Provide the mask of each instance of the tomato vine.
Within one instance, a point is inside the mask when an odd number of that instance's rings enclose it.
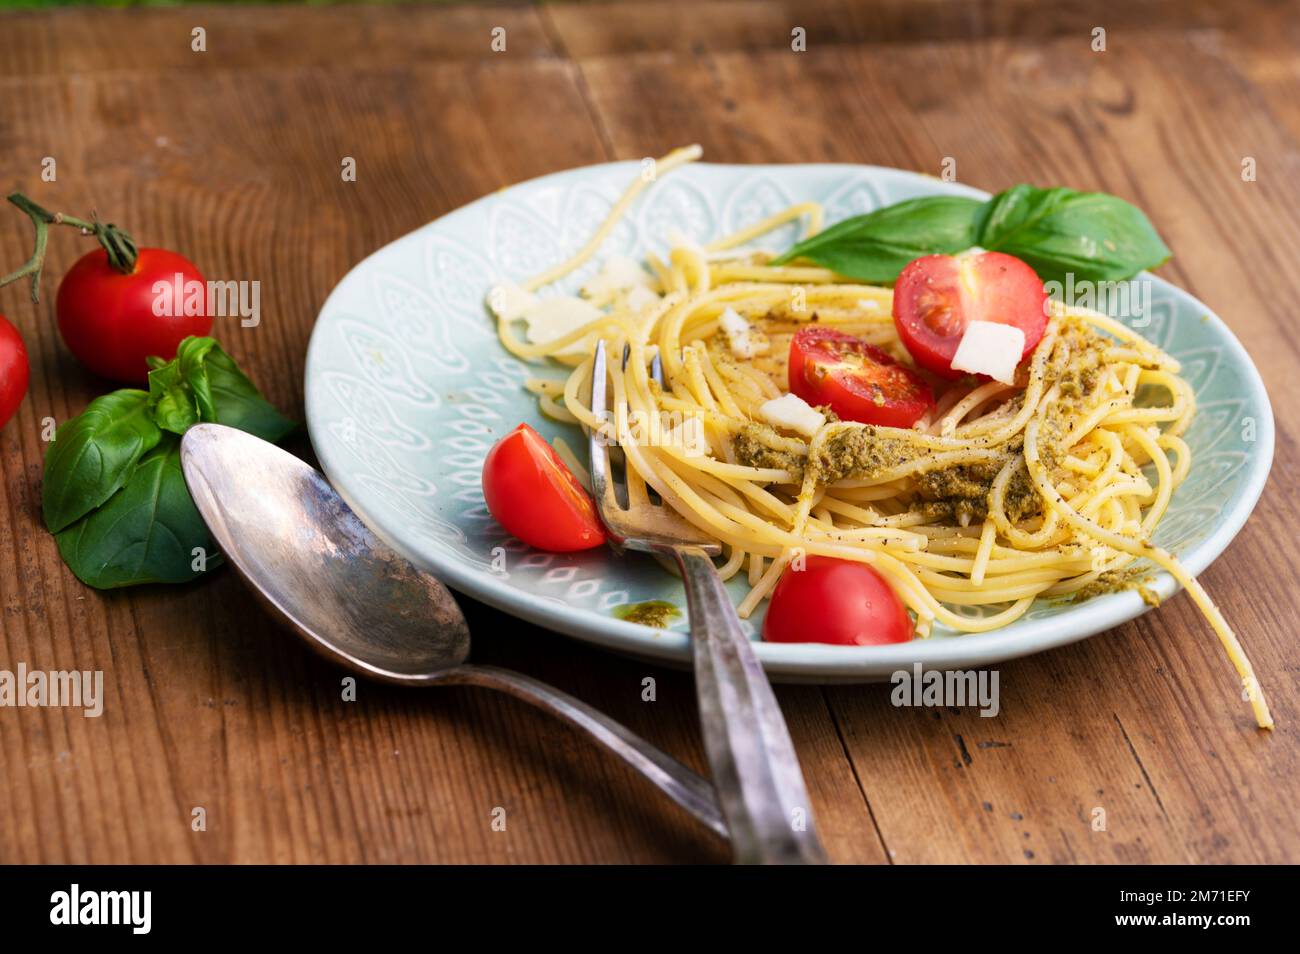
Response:
[[[35,234],[35,246],[32,256],[22,267],[0,278],[0,288],[28,276],[31,278],[31,298],[34,303],[39,301],[39,285],[47,250],[49,225],[63,225],[78,229],[83,235],[95,237],[107,253],[110,266],[123,274],[130,274],[135,267],[138,255],[138,248],[133,238],[124,230],[110,223],[104,223],[95,218],[87,220],[59,212],[52,212],[39,205],[23,194],[18,192],[8,195],[8,201],[27,214],[33,223]]]

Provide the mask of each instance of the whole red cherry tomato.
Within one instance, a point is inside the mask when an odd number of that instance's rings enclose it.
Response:
[[[793,564],[783,573],[774,591],[764,624],[763,639],[769,642],[815,642],[857,646],[907,642],[912,638],[913,625],[900,598],[878,572],[866,564],[820,556],[808,556],[802,569]]]
[[[27,390],[29,378],[29,363],[24,343],[17,329],[0,314],[0,429],[8,422],[20,404]]]
[[[196,266],[179,254],[156,248],[141,248],[132,271],[126,274],[111,267],[106,250],[98,248],[79,259],[67,273],[59,286],[56,307],[58,322],[65,343],[79,361],[102,376],[125,383],[144,383],[149,369],[145,360],[152,355],[171,360],[180,341],[189,335],[206,336],[213,324],[208,308],[206,282]]]

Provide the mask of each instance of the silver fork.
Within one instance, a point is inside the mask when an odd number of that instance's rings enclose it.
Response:
[[[596,429],[589,436],[593,493],[612,546],[617,552],[627,549],[672,557],[680,568],[686,589],[702,735],[723,814],[730,830],[736,862],[747,864],[823,864],[828,861],[813,821],[810,802],[791,738],[769,682],[740,626],[739,618],[712,560],[722,547],[666,506],[651,504],[625,508],[618,502],[610,472],[608,438]],[[591,409],[598,418],[606,421],[606,351],[604,341],[598,341],[593,359]],[[657,355],[651,367],[656,380],[663,386],[662,368]],[[622,364],[626,367],[629,352],[625,347]]]

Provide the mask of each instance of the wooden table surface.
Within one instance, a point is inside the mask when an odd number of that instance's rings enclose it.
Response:
[[[1291,3],[1127,2],[1085,13],[1021,2],[696,2],[454,7],[200,8],[0,14],[0,187],[72,213],[96,209],[146,243],[182,250],[210,277],[261,280],[263,321],[252,330],[218,319],[216,334],[275,403],[301,420],[305,347],[322,300],[350,267],[381,245],[473,199],[519,180],[583,164],[653,155],[693,141],[719,162],[862,162],[933,172],[953,156],[960,180],[994,191],[1020,181],[1114,191],[1146,209],[1176,254],[1161,274],[1208,302],[1232,326],[1260,367],[1278,416],[1274,473],[1250,523],[1202,579],[1251,652],[1279,727],[1258,733],[1216,640],[1186,596],[1106,635],[1001,667],[1002,714],[893,708],[883,686],[779,687],[828,849],[837,862],[1263,862],[1300,858],[1296,571],[1300,558],[1297,468],[1300,204],[1300,15]],[[75,364],[54,329],[54,283],[86,245],[69,233],[53,237],[45,297],[34,307],[17,285],[0,291],[0,309],[20,326],[32,355],[31,393],[0,437],[0,668],[103,669],[107,708],[97,720],[70,709],[0,709],[0,862],[725,862],[726,849],[636,777],[575,734],[508,698],[475,690],[402,691],[362,683],[358,702],[340,701],[340,675],[274,626],[228,569],[190,586],[97,593],[74,579],[39,521],[43,418],[67,419],[108,387]],[[562,686],[703,770],[690,676],[619,658],[464,601],[481,661],[510,665]],[[30,254],[30,223],[0,206],[0,262],[14,268]],[[640,701],[644,676],[658,678],[658,702]],[[357,181],[340,181],[343,156],[356,157]],[[206,29],[207,53],[191,51],[191,29]],[[492,28],[506,28],[507,52],[491,51]],[[793,27],[806,28],[807,52],[791,51]],[[40,181],[44,157],[57,159],[57,181]],[[1091,49],[1094,26],[1107,29],[1105,52]],[[206,809],[206,831],[191,830],[193,808]],[[1256,159],[1257,181],[1242,181],[1245,157]],[[495,808],[506,809],[506,831],[492,829]],[[1106,831],[1093,830],[1094,808],[1106,810]]]

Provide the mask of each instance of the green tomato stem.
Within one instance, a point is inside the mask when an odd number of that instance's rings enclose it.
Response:
[[[31,257],[21,268],[0,277],[0,288],[29,275],[31,282],[31,296],[33,303],[39,302],[39,285],[48,245],[49,225],[66,225],[77,229],[84,235],[94,235],[107,254],[110,266],[121,273],[128,274],[133,271],[138,255],[138,247],[129,234],[110,223],[103,223],[96,219],[89,221],[62,213],[53,213],[37,204],[21,193],[14,193],[8,196],[8,201],[26,213],[33,223],[35,234],[34,250]]]

